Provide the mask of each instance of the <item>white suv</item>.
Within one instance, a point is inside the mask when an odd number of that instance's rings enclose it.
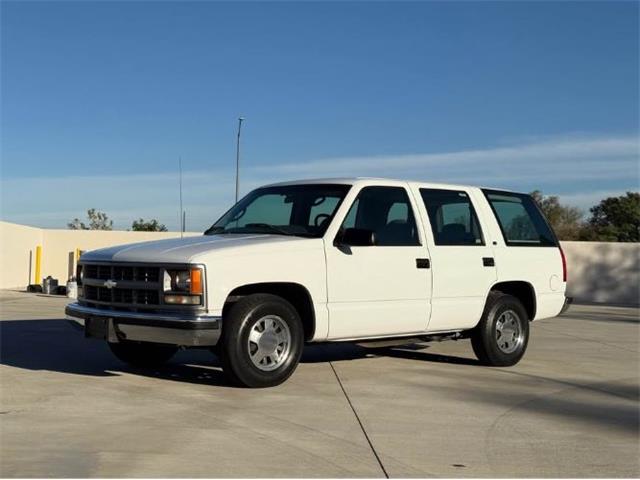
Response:
[[[179,347],[207,347],[217,352],[226,373],[237,384],[253,387],[273,386],[286,380],[296,368],[305,342],[343,341],[403,337],[469,339],[480,362],[495,366],[514,366],[522,357],[527,347],[530,321],[556,316],[565,308],[566,270],[564,255],[554,234],[530,195],[475,187],[360,178],[303,181],[275,184],[255,189],[230,209],[202,236],[141,243],[95,250],[82,255],[78,275],[80,287],[79,301],[66,307],[67,318],[84,325],[85,336],[106,339],[115,355],[129,364],[149,366],[167,361]]]

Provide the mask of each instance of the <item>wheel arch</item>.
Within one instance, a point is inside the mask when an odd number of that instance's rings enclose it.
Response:
[[[254,294],[270,294],[278,296],[288,301],[295,308],[299,315],[303,325],[305,341],[309,341],[315,336],[316,320],[315,310],[310,292],[304,285],[293,282],[260,282],[236,286],[226,297],[222,312],[223,319],[230,307],[236,302],[243,297]]]
[[[492,293],[497,292],[513,296],[519,300],[523,305],[530,321],[532,321],[535,317],[537,309],[536,293],[532,284],[526,281],[505,281],[503,282],[498,282],[492,286],[487,297],[487,302],[489,301],[489,297]]]

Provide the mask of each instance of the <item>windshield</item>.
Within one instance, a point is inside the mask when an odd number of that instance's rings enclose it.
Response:
[[[307,184],[266,187],[254,190],[235,205],[204,233],[208,235],[234,233],[255,233],[289,235],[311,237],[321,237],[325,232],[331,220],[349,189],[351,185],[325,184]]]

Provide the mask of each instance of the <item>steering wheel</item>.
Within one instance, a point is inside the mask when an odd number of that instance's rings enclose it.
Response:
[[[317,227],[319,227],[322,223],[330,218],[330,215],[325,213],[319,213],[314,219],[314,225]]]

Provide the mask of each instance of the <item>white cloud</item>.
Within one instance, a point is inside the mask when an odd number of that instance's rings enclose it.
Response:
[[[526,191],[539,188],[546,194],[559,194],[564,201],[586,209],[604,197],[638,189],[640,145],[637,136],[572,136],[552,139],[535,139],[514,145],[450,152],[333,158],[285,163],[261,167],[248,167],[241,172],[242,191],[246,192],[262,184],[286,179],[335,176],[380,176],[504,187]],[[41,226],[62,228],[75,217],[83,217],[88,208],[97,208],[108,213],[118,228],[127,228],[135,218],[156,218],[173,230],[178,228],[178,179],[175,173],[31,178],[10,178],[1,180],[0,213],[4,220]],[[233,201],[235,172],[231,168],[221,171],[190,171],[184,173],[184,204],[187,211],[187,228],[197,230],[207,228]]]
[[[519,180],[534,175],[541,181],[573,180],[577,177],[582,179],[623,178],[638,174],[639,141],[637,137],[620,136],[614,137],[557,139],[519,145],[441,153],[412,154],[332,158],[308,162],[288,163],[255,169],[256,172],[276,171],[284,175],[368,175],[401,173],[419,176],[426,179],[501,180]]]
[[[107,212],[110,218],[114,219],[114,227],[122,229],[130,228],[132,220],[139,218],[156,218],[170,228],[177,229],[179,224],[179,200],[178,179],[175,173],[106,176],[77,176],[42,178],[19,178],[2,180],[2,201],[0,211],[4,220],[41,226],[64,228],[69,221],[76,217],[84,218],[89,207]],[[184,204],[188,214],[187,227],[198,227],[212,223],[224,207],[233,201],[233,179],[226,175],[214,175],[210,173],[188,172],[183,175],[184,195]]]

